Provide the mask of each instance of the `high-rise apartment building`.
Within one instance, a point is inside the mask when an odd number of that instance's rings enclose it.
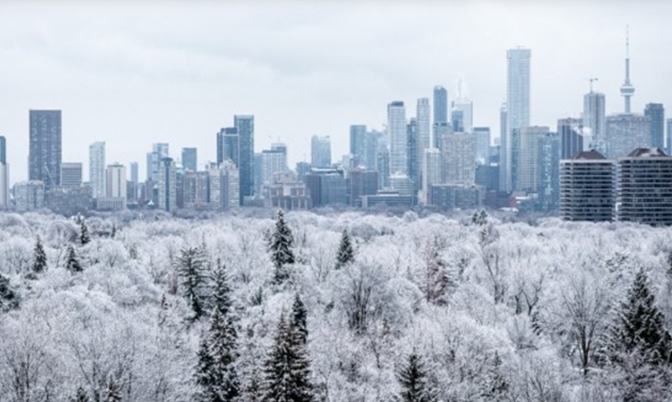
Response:
[[[331,167],[332,162],[331,157],[331,144],[329,136],[318,136],[314,135],[311,139],[311,163],[312,167],[317,168],[327,168]]]
[[[160,171],[160,166],[162,159],[169,157],[169,143],[154,143],[152,146],[152,151],[147,154],[147,180],[150,180],[156,183],[159,181]]]
[[[473,131],[475,138],[475,155],[476,163],[480,165],[488,165],[490,158],[490,151],[491,135],[489,127],[474,127]]]
[[[416,130],[417,134],[415,159],[416,161],[416,169],[419,173],[419,180],[421,180],[422,174],[422,162],[425,149],[432,148],[433,144],[431,130],[430,102],[428,98],[421,98],[417,100],[416,121]]]
[[[6,154],[6,140],[4,136],[0,136],[0,209],[8,208],[9,204],[9,168],[7,163]]]
[[[665,111],[662,103],[648,103],[645,108],[644,115],[650,118],[651,124],[650,133],[651,131],[651,139],[650,146],[654,148],[665,149]]]
[[[561,140],[558,133],[549,132],[539,136],[537,140],[538,151],[537,152],[537,186],[538,206],[541,211],[556,211],[559,207],[559,184],[560,152]]]
[[[350,153],[352,160],[353,166],[365,166],[366,162],[365,160],[366,158],[366,139],[367,129],[366,125],[350,125],[350,138],[349,136]]]
[[[580,152],[571,159],[565,159],[560,162],[560,215],[564,220],[575,221],[614,221],[616,194],[616,170],[615,161],[607,159],[596,150]]]
[[[60,185],[60,166],[62,158],[62,141],[61,110],[29,110],[29,136],[30,140],[29,151],[29,180],[33,181],[38,180],[44,182],[47,189],[51,187]]]
[[[456,184],[471,185],[475,183],[475,137],[473,133],[452,133],[444,137],[443,142],[442,158],[443,168],[443,182],[450,184]]]
[[[591,142],[588,146],[589,149],[595,149],[603,155],[607,154],[606,122],[605,105],[605,94],[591,91],[584,95],[584,104],[582,120],[584,128],[589,130]]]
[[[240,201],[239,205],[244,205],[243,201],[246,197],[250,197],[254,196],[255,183],[254,176],[254,116],[250,115],[234,115],[234,127],[238,130],[239,150],[239,161],[237,165],[240,179],[239,191],[240,197]]]
[[[542,136],[547,135],[550,131],[548,127],[533,126],[531,127],[521,127],[517,130],[519,135],[519,142],[516,181],[517,185],[515,190],[519,191],[536,193],[538,189],[538,150],[538,139]]]
[[[607,116],[606,124],[607,144],[608,158],[615,159],[627,156],[635,149],[643,147],[649,147],[651,136],[651,118],[640,114],[626,113]]]
[[[470,100],[461,96],[454,100],[452,104],[452,108],[453,112],[458,112],[461,119],[461,129],[458,131],[469,132],[469,133],[473,132],[473,102]]]
[[[175,211],[177,207],[176,202],[176,165],[172,158],[166,157],[159,162],[158,193],[158,208],[164,211],[171,212]]]
[[[523,127],[529,126],[530,114],[530,69],[531,49],[516,48],[507,51],[507,131],[501,142],[502,147],[500,153],[500,168],[504,181],[501,186],[503,191],[509,191],[513,189],[512,183],[513,131]]]
[[[406,174],[408,165],[407,148],[408,144],[407,137],[407,132],[404,103],[400,101],[392,101],[387,108],[387,129],[389,141],[390,163],[390,174]]]
[[[273,184],[275,175],[279,173],[283,173],[287,171],[287,154],[284,148],[275,148],[277,149],[263,150],[261,154],[262,155],[261,162],[261,185],[266,186]]]
[[[447,90],[442,86],[438,85],[433,88],[433,107],[434,111],[433,118],[433,125],[440,123],[448,123],[448,95]]]
[[[222,128],[217,135],[217,163],[220,164],[226,160],[231,160],[237,167],[239,162],[239,137],[237,128],[233,127],[226,128]]]
[[[105,170],[106,165],[105,160],[105,142],[95,142],[89,146],[89,181],[93,198],[106,197]]]
[[[0,163],[6,164],[7,162],[6,153],[6,139],[4,136],[0,136]]]
[[[574,155],[587,149],[590,139],[584,138],[582,119],[570,118],[564,118],[557,121],[557,131],[560,136],[561,146],[561,150],[560,159],[571,159]]]
[[[82,186],[83,176],[83,172],[82,163],[70,163],[62,162],[60,172],[60,185],[65,188],[79,188]]]
[[[197,148],[190,147],[192,148],[182,148],[182,165],[185,171],[197,171],[197,165],[198,167],[197,158]]]
[[[120,164],[107,165],[106,174],[106,197],[121,200],[119,203],[121,209],[126,209],[127,191],[127,186],[126,167]]]
[[[498,170],[499,174],[499,181],[498,188],[503,191],[506,191],[505,186],[510,180],[507,176],[507,172],[503,165],[504,164],[503,157],[504,150],[511,146],[511,139],[508,138],[508,131],[507,127],[508,121],[508,112],[506,103],[503,103],[500,107],[499,111],[500,125],[500,137],[495,141],[499,140]]]
[[[431,185],[440,184],[441,182],[441,151],[435,148],[429,148],[424,150],[422,169],[422,193],[420,197],[423,204],[427,204],[427,196]]]
[[[668,155],[672,155],[672,119],[667,119],[667,153]]]
[[[239,184],[240,186],[239,170],[231,160],[226,160],[217,166],[212,166],[208,169],[209,179],[209,206],[214,209],[222,209],[239,207],[240,203]]]
[[[413,186],[416,191],[419,188],[420,166],[418,158],[418,126],[416,118],[412,118],[407,126],[407,165],[406,174],[413,183]]]

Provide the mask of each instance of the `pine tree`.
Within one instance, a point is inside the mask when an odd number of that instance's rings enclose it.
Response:
[[[9,279],[4,276],[0,273],[0,312],[6,312],[10,310],[18,308],[18,299],[14,291],[11,289]]]
[[[292,320],[296,328],[300,338],[303,344],[307,342],[308,335],[307,322],[307,311],[305,305],[302,301],[297,293],[294,300],[292,308]]]
[[[335,269],[339,269],[354,261],[354,251],[352,245],[351,240],[346,230],[344,230],[341,238],[335,266]]]
[[[213,391],[214,397],[211,401],[217,401],[226,402],[235,400],[240,395],[240,384],[235,366],[236,352],[236,339],[237,335],[231,318],[221,314],[221,310],[215,307],[211,319],[209,333],[209,350],[213,360],[212,372],[214,381]]]
[[[91,242],[89,231],[88,228],[83,219],[81,219],[80,222],[80,232],[79,241],[81,245],[85,245]]]
[[[75,396],[70,398],[70,402],[90,402],[90,400],[87,395],[83,388],[80,386],[77,390],[76,394]]]
[[[122,401],[121,391],[118,385],[112,376],[110,376],[107,384],[105,397],[104,402],[118,402]]]
[[[398,375],[398,379],[403,389],[400,395],[401,401],[406,402],[433,402],[437,401],[436,392],[429,382],[422,361],[416,353],[412,353],[409,357],[408,364]]]
[[[229,314],[232,304],[230,294],[231,290],[228,284],[228,278],[226,272],[226,267],[222,265],[220,260],[217,261],[217,268],[213,274],[214,289],[213,296],[213,307],[219,309],[222,315],[226,316]]]
[[[79,261],[74,248],[72,245],[69,245],[66,252],[66,269],[72,273],[76,273],[84,271]]]
[[[278,284],[282,283],[290,277],[286,265],[295,263],[295,257],[292,250],[293,242],[293,237],[290,229],[284,219],[284,215],[281,209],[277,214],[276,228],[272,235],[270,248],[271,254],[271,258],[274,264],[275,269],[274,278],[274,282]]]
[[[637,353],[642,355],[649,362],[653,364],[670,363],[672,356],[672,338],[664,325],[665,317],[655,304],[655,297],[649,288],[647,275],[641,268],[636,276],[632,286],[628,292],[626,300],[621,306],[620,313],[615,327],[612,332],[612,355],[618,361],[620,356],[624,354]]]
[[[214,389],[215,385],[215,381],[213,371],[214,361],[212,356],[210,353],[207,338],[203,336],[199,345],[197,365],[195,371],[195,381],[198,387],[198,391],[196,397],[196,401],[201,402],[208,402],[212,401],[212,397],[215,393]]]
[[[177,262],[178,266],[178,272],[181,278],[180,284],[184,290],[184,294],[190,305],[194,314],[191,321],[195,321],[201,318],[205,313],[205,305],[203,293],[203,289],[206,279],[205,272],[207,260],[203,248],[189,247],[182,250]]]
[[[312,402],[314,398],[313,387],[310,381],[310,373],[309,362],[305,348],[295,325],[283,315],[280,320],[272,348],[264,364],[264,402]]]
[[[34,257],[32,267],[32,272],[37,274],[43,272],[47,267],[47,259],[45,251],[40,238],[38,235],[34,249]]]
[[[435,236],[425,247],[424,254],[426,267],[425,288],[425,295],[428,302],[440,305],[447,303],[445,298],[450,287],[454,285],[454,281],[448,271],[447,264],[441,256],[441,252],[443,247],[439,238]]]

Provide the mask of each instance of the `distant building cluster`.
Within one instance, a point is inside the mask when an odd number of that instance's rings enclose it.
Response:
[[[293,210],[327,207],[465,209],[484,208],[555,213],[568,220],[595,221],[631,221],[657,225],[672,225],[672,160],[669,156],[672,119],[667,119],[667,139],[663,104],[648,102],[642,114],[631,112],[631,98],[636,90],[630,80],[629,55],[625,58],[625,80],[620,90],[625,101],[623,112],[606,116],[605,95],[592,89],[595,79],[590,79],[590,91],[584,95],[582,116],[558,118],[556,127],[537,125],[530,121],[531,49],[518,48],[507,51],[507,101],[499,108],[499,137],[493,138],[493,128],[481,126],[461,82],[452,101],[446,88],[435,85],[432,98],[420,98],[412,107],[398,99],[387,104],[386,124],[382,130],[352,123],[349,130],[349,154],[340,159],[332,159],[331,136],[322,134],[311,137],[310,161],[299,162],[290,170],[287,145],[278,141],[268,149],[255,153],[255,121],[253,115],[234,115],[232,126],[221,128],[213,138],[217,161],[199,164],[197,148],[183,148],[177,157],[171,157],[168,143],[155,143],[147,154],[145,180],[140,182],[138,162],[127,165],[106,162],[106,142],[96,141],[89,146],[88,182],[83,180],[82,163],[61,161],[61,110],[30,110],[29,115],[29,181],[17,183],[9,190],[6,138],[0,136],[0,208],[26,211],[45,208],[68,215],[89,210],[116,211],[131,208],[154,208],[172,212],[180,209],[215,210],[252,206]]]

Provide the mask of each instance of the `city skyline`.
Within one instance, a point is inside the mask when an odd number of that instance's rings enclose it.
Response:
[[[231,125],[230,116],[237,114],[255,115],[255,153],[279,140],[287,144],[289,165],[310,158],[310,138],[314,135],[330,135],[334,161],[348,153],[350,124],[365,124],[372,129],[381,129],[386,118],[385,105],[395,100],[405,101],[409,120],[418,98],[431,97],[435,84],[447,87],[449,105],[455,98],[457,81],[464,78],[474,107],[473,126],[490,127],[494,139],[499,135],[499,108],[506,97],[506,51],[521,45],[532,50],[530,125],[554,126],[557,118],[580,117],[589,77],[599,77],[594,89],[606,95],[606,114],[621,112],[626,23],[630,25],[631,80],[637,87],[631,111],[642,114],[646,103],[667,103],[665,72],[671,64],[657,51],[666,31],[643,28],[663,26],[661,16],[624,3],[609,7],[593,3],[581,8],[595,11],[583,35],[552,36],[548,33],[563,27],[562,16],[577,11],[577,5],[556,10],[551,6],[543,8],[551,18],[529,21],[525,18],[540,8],[478,3],[470,6],[400,5],[386,7],[388,16],[365,26],[367,30],[347,34],[341,45],[328,30],[339,22],[350,21],[357,27],[365,27],[359,13],[380,9],[378,3],[340,7],[331,3],[311,10],[292,2],[288,7],[298,15],[273,27],[259,27],[251,39],[244,35],[218,40],[206,36],[179,35],[212,12],[225,19],[284,11],[273,7],[218,6],[206,3],[191,7],[177,3],[155,9],[158,14],[176,18],[175,26],[153,26],[152,32],[135,27],[114,32],[118,23],[141,20],[153,7],[123,5],[114,9],[109,5],[82,7],[69,3],[53,8],[13,3],[2,4],[3,15],[27,20],[22,28],[1,27],[4,39],[3,58],[14,62],[0,68],[0,74],[6,78],[7,90],[0,100],[0,134],[7,138],[11,183],[27,178],[28,109],[62,109],[63,161],[83,161],[88,172],[88,144],[101,140],[108,144],[107,159],[128,165],[132,161],[143,163],[145,154],[153,142],[170,142],[174,159],[182,147],[198,147],[200,163],[217,160],[213,146],[218,130]],[[409,52],[392,63],[382,64],[368,52],[377,41],[393,33],[395,24],[413,16],[429,17],[442,10],[465,16],[449,26],[440,26],[432,39],[419,34],[392,37]],[[309,43],[282,45],[275,53],[268,44],[279,44],[269,36],[273,31],[286,38],[304,30],[315,34]],[[105,24],[81,26],[91,31],[83,40],[63,25],[106,13]],[[484,41],[479,29],[455,36],[466,23],[502,33]],[[503,16],[516,14],[522,28],[511,29],[511,23],[492,18],[500,10]],[[33,24],[44,22],[50,11],[64,17],[62,22],[50,18],[39,30]],[[357,70],[344,65],[352,60],[351,51],[359,55]],[[333,68],[320,69],[335,58],[340,59]],[[389,43],[374,49],[386,55]],[[429,51],[439,41],[444,52]],[[490,18],[475,20],[481,11]],[[241,81],[237,90],[231,91],[234,81]],[[568,63],[556,63],[564,54]],[[179,96],[165,94],[176,89]],[[337,85],[326,82],[338,77]],[[99,124],[104,116],[110,124]],[[68,14],[76,8],[78,17]],[[26,19],[34,14],[36,23]],[[329,55],[319,49],[331,49]],[[100,77],[110,79],[99,84]]]

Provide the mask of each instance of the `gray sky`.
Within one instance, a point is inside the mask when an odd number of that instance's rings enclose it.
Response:
[[[290,165],[310,157],[310,137],[315,134],[332,136],[332,158],[337,159],[348,151],[348,125],[360,122],[379,129],[386,118],[386,104],[395,99],[407,104],[407,118],[414,116],[416,99],[431,96],[434,84],[447,86],[451,100],[459,78],[464,79],[474,104],[474,125],[491,127],[494,137],[499,135],[498,110],[506,95],[506,50],[521,45],[532,49],[531,123],[555,127],[557,118],[580,115],[589,77],[600,77],[595,88],[606,94],[608,113],[623,111],[623,102],[618,91],[624,76],[624,40],[626,23],[630,25],[631,79],[636,88],[632,110],[641,111],[647,102],[661,102],[670,107],[672,98],[672,3],[668,2],[495,2],[254,2],[157,1],[137,2],[35,2],[1,1],[0,6],[0,134],[7,137],[12,182],[27,179],[28,109],[63,109],[63,161],[82,161],[88,178],[88,145],[96,140],[107,142],[107,163],[139,161],[141,180],[145,175],[145,156],[153,142],[169,142],[171,156],[178,157],[182,147],[198,146],[199,165],[216,158],[215,135],[219,128],[232,125],[234,114],[255,114],[256,130],[256,152],[279,140],[288,144]]]

